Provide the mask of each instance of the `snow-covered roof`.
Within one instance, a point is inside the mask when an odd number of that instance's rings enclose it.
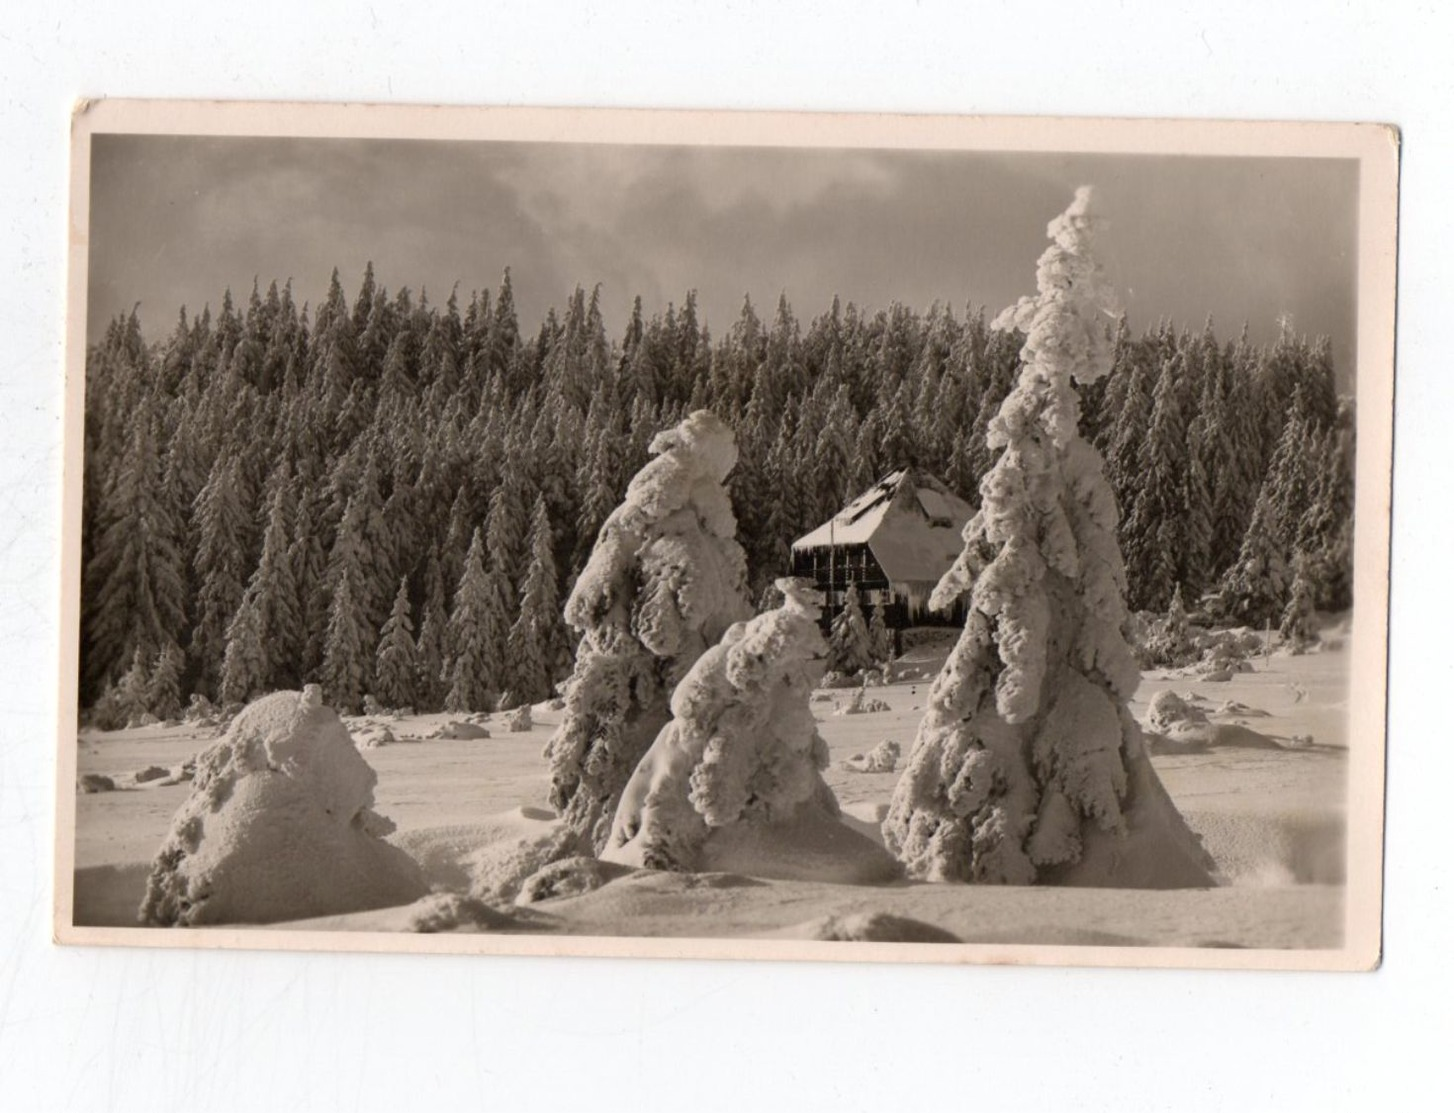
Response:
[[[974,510],[936,478],[916,469],[901,469],[890,474],[847,504],[835,517],[793,542],[793,551],[835,546],[866,544],[891,582],[936,581],[947,571],[962,549],[961,532]]]

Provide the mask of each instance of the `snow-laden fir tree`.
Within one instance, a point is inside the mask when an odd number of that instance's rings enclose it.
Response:
[[[669,717],[668,696],[695,661],[732,623],[747,616],[745,554],[735,539],[736,521],[723,483],[738,458],[731,431],[711,412],[698,411],[650,442],[654,457],[630,482],[624,501],[606,520],[589,560],[566,603],[565,618],[581,635],[573,671],[565,689],[565,715],[545,750],[551,771],[550,799],[580,840],[582,852],[594,853],[604,845],[621,792],[643,754]]]
[[[296,610],[297,590],[288,553],[289,504],[286,483],[279,484],[272,497],[261,558],[247,585],[237,611],[228,627],[219,694],[224,702],[243,702],[265,691],[285,686],[291,678],[286,674],[296,657],[302,621]]]
[[[885,606],[881,598],[874,603],[871,611],[868,626],[871,657],[876,664],[883,665],[892,659],[894,645],[892,631],[888,628]]]
[[[181,678],[184,665],[184,654],[176,645],[168,643],[158,654],[153,664],[148,684],[147,706],[161,720],[173,719],[181,715]]]
[[[498,570],[485,568],[483,533],[476,527],[466,558],[464,570],[454,600],[448,635],[451,654],[447,670],[449,688],[445,698],[446,709],[457,712],[492,710],[501,689],[508,625],[505,609],[503,576]]]
[[[134,651],[130,666],[118,683],[115,690],[116,709],[123,725],[136,725],[142,716],[149,711],[149,674],[148,663],[143,649],[139,644]]]
[[[410,609],[407,578],[402,578],[390,614],[382,629],[376,653],[374,695],[385,707],[398,708],[414,706],[417,677],[417,655]]]
[[[828,667],[844,676],[851,676],[873,666],[874,660],[870,631],[862,612],[857,585],[851,583],[845,593],[843,606],[832,621],[828,643]]]
[[[196,602],[197,619],[193,631],[190,650],[201,673],[201,689],[210,690],[222,667],[227,641],[227,630],[237,612],[245,590],[248,553],[248,518],[246,481],[238,455],[219,455],[194,506],[199,533],[198,548],[194,564],[199,583]]]
[[[334,587],[326,632],[322,676],[329,703],[343,713],[358,714],[369,686],[372,661],[373,631],[364,608],[361,574],[353,562],[342,565]]]
[[[87,652],[82,663],[83,678],[92,685],[121,673],[139,647],[150,655],[184,635],[186,616],[183,556],[178,547],[179,525],[161,496],[161,476],[154,425],[148,413],[137,415],[124,458],[104,501],[102,526],[86,576]]]
[[[553,535],[545,501],[543,495],[537,499],[533,514],[529,543],[531,558],[521,590],[520,613],[510,631],[508,642],[513,691],[519,703],[534,704],[549,697],[567,650],[559,605],[556,568],[552,551]]]
[[[425,573],[425,595],[416,648],[415,706],[421,710],[435,711],[441,709],[447,688],[445,674],[448,657],[448,618],[443,577],[437,548],[430,552]]]
[[[833,858],[835,880],[883,881],[898,871],[873,842],[841,827],[838,802],[822,776],[830,757],[809,705],[811,692],[823,675],[827,647],[817,625],[822,597],[803,580],[779,579],[784,606],[733,626],[697,660],[671,696],[672,719],[659,734],[622,793],[603,858],[644,868],[684,871],[733,870],[759,876],[791,876],[822,869],[825,859]]]
[[[883,827],[886,843],[915,877],[931,880],[1026,884],[1037,882],[1152,887],[1209,885],[1210,861],[1173,806],[1150,764],[1128,704],[1140,675],[1121,631],[1126,618],[1124,569],[1116,540],[1116,506],[1098,455],[1078,433],[1079,405],[1073,380],[1090,383],[1111,367],[1114,300],[1092,252],[1096,228],[1089,187],[1080,188],[1071,207],[1048,226],[1052,245],[1038,261],[1038,296],[1023,298],[994,323],[1024,330],[1023,370],[990,428],[991,444],[1002,452],[981,486],[982,506],[966,527],[964,551],[933,593],[931,605],[941,609],[968,594],[966,628],[932,688],[929,706]]]
[[[1317,639],[1317,629],[1314,585],[1312,579],[1312,563],[1302,552],[1294,556],[1292,581],[1288,593],[1288,600],[1281,617],[1279,632],[1285,644],[1295,652],[1301,652]]]

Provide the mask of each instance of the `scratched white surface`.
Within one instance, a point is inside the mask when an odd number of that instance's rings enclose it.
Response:
[[[1449,493],[1451,238],[1451,17],[1436,3],[1218,3],[1075,4],[913,5],[716,3],[696,17],[677,5],[513,4],[466,17],[407,4],[303,6],[262,1],[211,12],[196,3],[11,5],[0,20],[0,647],[0,1104],[6,1110],[490,1108],[740,1108],[743,1101],[817,1108],[1355,1109],[1436,1107],[1454,1027],[1447,958],[1451,929],[1448,805],[1453,741],[1433,706],[1449,688]],[[49,944],[53,710],[66,117],[77,94],[928,111],[1379,119],[1405,127],[1385,968],[1366,976],[787,966],[59,949]]]

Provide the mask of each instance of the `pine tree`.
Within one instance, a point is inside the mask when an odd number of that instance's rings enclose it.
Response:
[[[297,610],[297,589],[289,556],[290,501],[287,480],[280,480],[272,498],[261,558],[247,585],[237,611],[229,624],[219,692],[224,702],[240,702],[251,698],[254,694],[297,683],[294,664],[299,654],[302,619]]]
[[[885,607],[881,597],[873,605],[868,625],[870,652],[873,660],[881,666],[892,659],[894,643],[892,632],[888,626]]]
[[[1289,583],[1286,555],[1280,539],[1281,528],[1275,508],[1271,479],[1263,485],[1235,562],[1226,572],[1219,586],[1215,609],[1220,617],[1259,628],[1282,613]]]
[[[446,669],[450,656],[448,646],[448,619],[443,580],[437,550],[431,552],[426,568],[424,602],[416,650],[416,706],[423,710],[436,710],[441,709],[446,691]]]
[[[134,725],[149,709],[149,676],[148,663],[143,649],[139,644],[134,651],[130,666],[115,688],[115,705],[120,717],[126,725]]]
[[[135,421],[126,455],[99,513],[103,524],[87,573],[82,665],[84,692],[95,692],[104,677],[117,675],[139,648],[148,657],[183,637],[186,625],[182,555],[177,546],[178,525],[161,496],[161,477],[153,424],[145,411]]]
[[[196,502],[199,535],[199,545],[194,565],[199,583],[197,598],[197,619],[190,650],[201,675],[200,689],[213,692],[221,670],[227,642],[227,630],[242,601],[248,569],[248,500],[239,456],[220,454]]]
[[[1288,595],[1288,600],[1281,616],[1279,632],[1284,642],[1295,652],[1301,652],[1317,638],[1314,588],[1310,574],[1311,563],[1304,554],[1298,552],[1293,561],[1293,576]]]
[[[389,618],[381,630],[376,656],[374,693],[385,706],[393,708],[414,706],[418,663],[411,619],[407,577],[400,581]]]
[[[1128,704],[1141,675],[1121,632],[1127,617],[1114,500],[1095,450],[1079,436],[1079,405],[1074,383],[1102,378],[1112,365],[1112,297],[1092,250],[1096,226],[1089,188],[1081,188],[1070,208],[1048,226],[1052,244],[1038,262],[1039,293],[1000,315],[995,326],[1024,330],[1023,373],[990,430],[992,446],[1004,449],[982,485],[983,504],[965,531],[965,550],[934,591],[930,605],[940,610],[968,594],[966,628],[931,690],[929,706],[884,824],[885,841],[914,877],[943,881],[1096,883],[1148,887],[1209,884],[1209,861],[1175,810],[1150,764]]]
[[[184,661],[182,651],[172,642],[161,649],[153,663],[148,684],[147,703],[152,713],[162,720],[176,719],[182,713],[181,694],[181,678]]]
[[[521,703],[532,704],[548,698],[565,654],[565,633],[557,600],[558,592],[551,526],[543,495],[535,504],[529,542],[531,560],[522,589],[519,615],[510,632],[508,641],[513,693]]]
[[[832,621],[829,639],[828,668],[845,676],[853,676],[872,666],[874,659],[870,632],[862,613],[856,584],[850,584],[845,594],[843,606]]]
[[[1135,497],[1120,536],[1125,559],[1129,604],[1135,610],[1164,611],[1179,581],[1180,565],[1189,541],[1185,535],[1187,482],[1187,433],[1180,397],[1184,365],[1179,356],[1164,363],[1156,384],[1149,427],[1139,457]]]
[[[551,771],[550,799],[577,837],[580,851],[594,854],[604,845],[620,794],[640,758],[668,718],[668,695],[700,655],[734,622],[747,617],[745,554],[735,540],[736,522],[723,482],[737,460],[733,437],[724,424],[707,411],[698,411],[651,443],[656,456],[631,481],[622,504],[606,520],[589,561],[566,602],[565,618],[581,635],[573,671],[565,688],[565,715],[546,749]]]
[[[346,559],[338,567],[332,587],[332,600],[329,608],[321,675],[327,702],[342,713],[357,713],[361,709],[363,697],[369,690],[372,670],[375,626],[370,622],[365,603],[361,568],[356,560]]]
[[[458,712],[490,710],[502,687],[508,624],[502,596],[503,576],[495,569],[486,570],[484,560],[484,540],[478,527],[473,534],[460,584],[455,594],[448,635],[451,653],[448,665],[449,689],[445,698],[446,709]]]

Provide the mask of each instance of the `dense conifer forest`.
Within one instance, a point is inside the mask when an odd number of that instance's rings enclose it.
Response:
[[[991,331],[983,309],[829,306],[804,324],[784,295],[765,317],[750,300],[720,336],[700,324],[694,293],[648,318],[638,298],[628,320],[608,328],[595,291],[578,288],[534,330],[521,327],[507,270],[498,289],[443,302],[379,286],[370,265],[351,302],[337,273],[317,309],[295,303],[289,284],[255,287],[242,307],[225,294],[217,311],[180,312],[169,337],[148,344],[137,312],[115,320],[87,354],[80,701],[106,719],[177,715],[194,696],[231,704],[259,692],[320,680],[332,705],[354,711],[370,695],[385,705],[470,710],[542,700],[570,670],[572,635],[561,620],[563,601],[656,432],[705,407],[734,429],[741,457],[729,483],[755,598],[787,569],[790,543],[885,473],[908,464],[932,470],[972,504],[995,458],[988,427],[1016,376],[1022,336]],[[1112,374],[1083,390],[1082,434],[1100,450],[1118,506],[1131,609],[1165,611],[1177,593],[1210,621],[1276,626],[1289,608],[1339,610],[1351,605],[1353,421],[1326,344],[1283,329],[1270,345],[1163,322],[1138,335],[1120,322]]]

